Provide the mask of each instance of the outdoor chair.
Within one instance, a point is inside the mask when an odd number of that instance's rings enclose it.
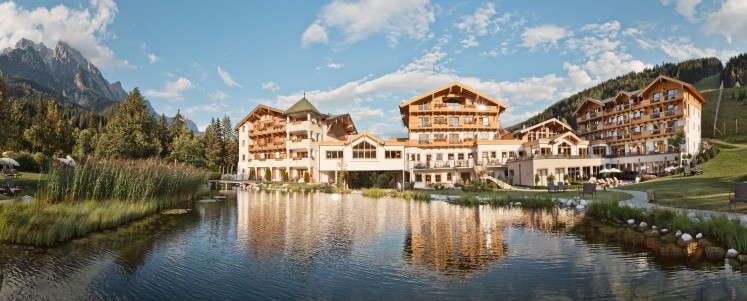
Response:
[[[16,169],[12,169],[11,172],[13,176],[13,178],[17,179],[21,178],[21,173],[19,173]]]
[[[736,185],[733,192],[730,192],[729,204],[730,212],[732,209],[732,204],[739,202],[747,202],[747,183],[741,183]]]
[[[22,190],[18,188],[17,188],[13,179],[7,178],[6,177],[6,182],[9,192],[14,195],[15,195]]]
[[[613,178],[617,185],[622,185],[623,183],[623,182],[615,177],[613,177]]]
[[[557,191],[564,191],[562,192],[566,191],[566,189],[564,183],[565,182],[558,182],[557,185],[558,183],[556,190]]]
[[[13,175],[13,174],[11,170],[9,169],[4,169],[3,172],[3,174],[6,178],[14,176]]]
[[[555,187],[554,183],[550,182],[549,182],[547,186],[548,191],[549,193],[556,192],[557,192],[557,187]]]
[[[579,191],[579,193],[582,197],[587,194],[594,196],[596,195],[596,184],[592,183],[584,183],[583,185],[583,189]]]
[[[683,172],[683,176],[692,175],[694,175],[694,173],[691,173],[691,170],[689,165],[685,165],[684,168]]]
[[[702,171],[701,165],[696,165],[695,170],[695,174],[699,174],[698,173],[702,175],[703,173],[703,169]]]

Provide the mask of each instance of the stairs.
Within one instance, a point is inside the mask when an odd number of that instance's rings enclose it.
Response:
[[[486,175],[479,178],[487,180],[494,182],[497,185],[502,189],[508,190],[512,189],[512,186],[507,183],[506,183],[503,181],[495,178],[491,176]]]

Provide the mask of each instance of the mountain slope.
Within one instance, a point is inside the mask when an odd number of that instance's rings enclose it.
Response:
[[[98,68],[87,60],[80,52],[61,40],[51,50],[42,43],[37,44],[27,39],[22,39],[12,48],[5,48],[0,55],[0,74],[7,78],[8,84],[16,84],[69,101],[82,108],[93,112],[104,113],[116,103],[127,97],[127,93],[119,81],[112,83],[105,79]],[[193,131],[197,132],[197,127],[192,121],[187,120],[188,127]],[[148,101],[147,104],[148,108],[154,116],[159,116]],[[15,89],[20,92],[26,89]]]

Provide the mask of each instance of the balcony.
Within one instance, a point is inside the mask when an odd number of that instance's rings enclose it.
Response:
[[[310,140],[307,138],[303,139],[296,139],[292,140],[287,143],[287,149],[306,149],[310,147]]]
[[[311,123],[308,121],[298,121],[300,122],[296,122],[289,124],[287,124],[286,127],[288,132],[301,132],[308,131],[312,128],[310,128]]]
[[[419,124],[418,122],[418,127],[430,127],[433,125],[429,122],[420,122]]]

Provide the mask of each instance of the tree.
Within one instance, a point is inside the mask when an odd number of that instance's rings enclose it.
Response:
[[[8,87],[1,74],[0,76],[0,150],[18,150],[23,148],[24,140],[24,130],[27,126],[27,119],[26,115],[23,111],[23,107],[21,102],[15,99],[10,96]]]
[[[165,158],[169,156],[171,145],[173,141],[169,134],[168,123],[165,114],[162,114],[159,119],[156,129],[156,133],[161,146],[161,150],[160,155],[161,158]]]
[[[271,172],[269,168],[266,168],[265,171],[265,181],[271,181],[272,179],[272,177]]]
[[[223,160],[222,165],[227,167],[231,166],[232,167],[237,165],[238,159],[238,138],[234,130],[233,130],[230,118],[227,116],[225,114],[221,122],[222,127],[223,139],[223,146],[225,150],[225,154]]]
[[[56,103],[50,100],[40,100],[36,103],[36,114],[32,120],[31,127],[24,132],[25,137],[31,144],[34,150],[41,152],[48,157],[53,155],[62,156],[71,152],[72,148],[72,135],[71,130],[68,124],[63,118]]]
[[[90,128],[78,131],[76,135],[76,143],[73,152],[75,157],[79,159],[83,159],[90,155],[94,154],[97,143],[96,142],[97,137],[96,130]]]
[[[283,170],[281,173],[283,183],[284,182],[288,182],[289,178],[289,175],[287,171]]]
[[[203,144],[199,136],[195,135],[184,125],[183,131],[177,136],[175,138],[171,146],[172,150],[167,159],[171,161],[183,162],[184,163],[199,167],[205,167],[204,150]]]
[[[170,124],[168,125],[168,129],[169,141],[172,142],[178,136],[182,133],[183,129],[183,128],[187,128],[185,118],[181,115],[179,109],[176,114],[172,119]]]
[[[156,122],[146,107],[144,98],[137,87],[126,98],[124,102],[116,104],[103,131],[98,141],[96,152],[99,156],[119,158],[147,158],[159,156],[161,152],[161,144],[156,134]]]
[[[342,157],[341,156],[340,160],[337,164],[340,170],[338,171],[338,175],[336,181],[336,185],[339,190],[343,190],[347,188],[346,185],[347,170],[346,169],[347,165],[344,161]],[[404,191],[404,186],[403,189]]]
[[[685,143],[685,138],[684,134],[678,134],[678,135],[668,138],[667,143],[668,141],[669,148],[674,151],[680,151],[680,149],[681,145]]]
[[[218,119],[212,118],[206,129],[204,138],[206,159],[208,168],[214,171],[219,171],[222,165],[223,167],[225,162],[224,162],[227,152],[224,141],[223,134],[223,128]]]
[[[256,174],[256,172],[254,168],[250,168],[249,174],[249,178],[247,179],[251,180],[255,180]]]
[[[539,174],[535,174],[535,186],[538,186],[540,181],[540,177]]]
[[[548,184],[549,185],[551,183],[555,183],[555,176],[551,173],[550,173],[547,178]]]

